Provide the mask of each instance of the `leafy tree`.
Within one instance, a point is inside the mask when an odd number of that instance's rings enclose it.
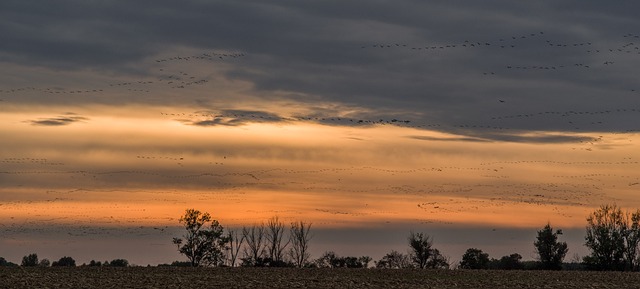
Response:
[[[37,254],[34,253],[23,257],[22,260],[21,266],[26,267],[34,267],[38,265],[38,263],[39,263]]]
[[[537,232],[537,239],[534,243],[535,248],[539,258],[541,269],[548,270],[561,270],[563,261],[568,251],[567,242],[558,242],[558,235],[562,234],[561,230],[554,231],[549,222],[543,229]]]
[[[470,248],[462,255],[462,261],[460,261],[460,269],[488,269],[490,260],[488,254],[479,249],[475,248]]]
[[[427,264],[426,268],[439,269],[448,269],[450,265],[449,264],[449,259],[441,254],[439,250],[437,249],[432,249],[432,255],[430,259],[427,263]]]
[[[311,223],[306,223],[301,221],[299,222],[293,222],[290,227],[291,245],[289,254],[295,265],[300,268],[304,267],[307,263],[310,257],[309,248],[309,244],[311,237],[310,233]]]
[[[68,257],[66,256],[61,258],[57,261],[54,261],[52,264],[53,267],[74,267],[76,266],[76,262],[72,257]]]
[[[224,249],[229,240],[223,235],[224,229],[217,220],[213,220],[208,212],[203,213],[194,209],[187,209],[185,213],[180,219],[180,223],[183,223],[187,232],[184,236],[184,239],[180,238],[174,238],[173,243],[178,246],[179,252],[187,257],[193,267],[204,266],[218,266],[222,264],[224,260]],[[210,222],[212,223],[208,229],[203,226]]]
[[[411,260],[415,263],[418,268],[422,269],[426,268],[428,262],[431,257],[433,252],[431,248],[433,244],[432,238],[421,233],[414,233],[412,230],[408,238],[410,248],[412,252],[411,256]]]
[[[378,261],[376,263],[376,268],[389,269],[395,269],[414,268],[410,257],[397,251],[393,250],[384,256]]]
[[[334,267],[338,262],[337,260],[338,258],[335,253],[336,252],[330,251],[326,251],[328,252],[323,253],[323,255],[314,261],[314,262],[318,268],[334,268]]]
[[[368,268],[369,264],[372,260],[373,259],[369,256],[362,256],[358,258],[358,261],[362,264],[362,268]]]
[[[421,269],[428,268],[448,268],[449,266],[447,258],[440,254],[439,250],[433,248],[433,243],[432,238],[422,233],[418,233],[410,232],[408,239],[411,253],[409,254],[411,260],[416,266],[416,267]]]
[[[638,247],[640,243],[640,209],[632,213],[624,211],[615,205],[604,205],[589,215],[587,219],[588,224],[586,228],[587,232],[585,245],[590,249],[592,255],[584,257],[584,262],[588,268],[599,270],[638,270]]]

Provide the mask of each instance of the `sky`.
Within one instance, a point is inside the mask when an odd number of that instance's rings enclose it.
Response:
[[[536,231],[548,223],[566,232],[560,239],[569,243],[569,259],[589,254],[584,245],[586,216],[604,203],[630,209],[638,208],[640,120],[640,24],[637,1],[517,1],[311,1],[95,0],[25,1],[9,0],[0,4],[0,255],[15,262],[31,252],[52,260],[70,255],[80,262],[125,258],[135,264],[159,264],[181,259],[171,239],[184,233],[177,220],[188,207],[208,212],[229,230],[254,225],[276,216],[285,222],[303,221],[313,223],[312,258],[330,250],[344,256],[370,255],[376,260],[391,250],[406,251],[409,231],[424,232],[434,238],[434,246],[456,263],[467,248],[479,248],[496,258],[516,252],[533,260]]]

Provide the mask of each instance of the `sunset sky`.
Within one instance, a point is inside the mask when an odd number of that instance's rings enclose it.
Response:
[[[271,1],[171,1],[167,0],[125,1],[39,1],[5,0],[0,7],[0,256],[14,262],[31,253],[54,260],[70,255],[80,262],[125,258],[135,264],[159,264],[181,259],[170,239],[183,234],[178,219],[187,207],[207,211],[229,229],[256,224],[276,215],[285,222],[304,221],[313,223],[312,258],[330,249],[341,255],[368,255],[377,260],[391,250],[407,251],[406,238],[411,229],[434,236],[435,246],[456,263],[467,248],[477,247],[496,258],[516,252],[533,260],[535,233],[547,223],[566,232],[560,239],[569,242],[569,257],[589,253],[583,245],[587,215],[601,205],[615,203],[624,208],[639,208],[640,170],[640,25],[638,1],[619,1],[605,5],[600,1]]]

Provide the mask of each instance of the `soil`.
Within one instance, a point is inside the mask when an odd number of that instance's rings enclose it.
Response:
[[[201,288],[493,288],[640,288],[640,273],[621,272],[547,271],[498,271],[476,270],[430,270],[326,269],[262,268],[187,268],[165,267],[140,267],[120,268],[104,267],[44,268],[0,267],[0,288]]]

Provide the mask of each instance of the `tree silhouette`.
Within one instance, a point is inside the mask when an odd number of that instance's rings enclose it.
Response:
[[[244,250],[243,266],[252,265],[256,265],[259,259],[260,261],[264,255],[265,237],[265,228],[263,224],[258,225],[254,225],[248,228],[243,226],[243,231],[242,233],[247,245]]]
[[[488,269],[490,260],[488,254],[479,249],[475,248],[468,248],[462,257],[462,261],[460,261],[460,269]]]
[[[33,253],[25,256],[22,258],[21,266],[26,267],[33,267],[38,266],[38,258],[37,254]]]
[[[266,227],[266,235],[267,245],[269,256],[272,262],[279,263],[284,261],[283,259],[286,248],[290,242],[290,238],[285,239],[284,234],[285,230],[285,226],[283,222],[281,222],[277,216],[275,216],[268,220]]]
[[[427,264],[433,253],[432,248],[433,243],[432,238],[421,233],[414,233],[412,230],[408,238],[410,248],[412,252],[411,256],[411,260],[415,263],[418,268],[423,269],[427,267]]]
[[[554,232],[549,222],[543,229],[537,232],[537,238],[534,244],[540,263],[541,269],[548,270],[562,270],[562,263],[568,251],[567,242],[558,242],[558,235],[562,234],[561,229]]]
[[[583,258],[588,268],[599,270],[623,270],[627,269],[632,270],[638,268],[637,252],[640,241],[640,209],[633,213],[625,212],[620,208],[615,205],[604,205],[589,215],[587,219],[587,233],[585,245],[591,250],[591,255]]]
[[[299,222],[293,222],[290,227],[291,245],[289,254],[293,261],[296,266],[300,268],[304,267],[308,261],[310,257],[309,248],[309,242],[311,238],[310,231],[311,223],[306,223],[301,221]]]
[[[432,238],[422,233],[415,233],[411,230],[408,240],[411,253],[409,255],[411,260],[416,266],[416,267],[421,269],[428,268],[448,268],[449,266],[447,258],[440,254],[440,251],[434,248]]]
[[[246,238],[245,234],[239,235],[239,234],[237,230],[228,230],[227,236],[229,243],[229,264],[231,267],[235,267],[236,262],[237,258],[238,255]]]
[[[203,213],[194,209],[187,209],[179,221],[183,223],[187,232],[184,236],[184,239],[180,238],[174,238],[173,243],[178,246],[179,252],[187,257],[193,267],[204,266],[220,266],[224,260],[224,256],[223,252],[228,241],[223,235],[223,228],[216,219],[213,221],[209,213]],[[203,227],[211,221],[211,226],[207,229]]]

